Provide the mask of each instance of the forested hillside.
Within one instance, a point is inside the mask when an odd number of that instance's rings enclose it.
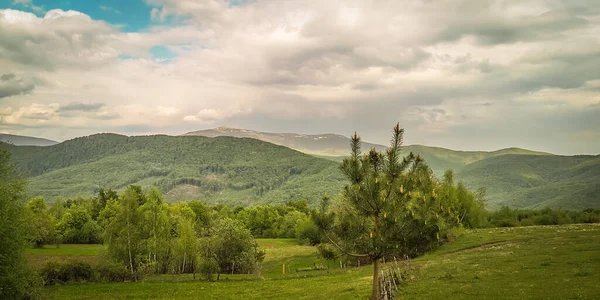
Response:
[[[183,136],[202,136],[211,137],[228,136],[241,138],[245,137],[252,138],[283,146],[337,162],[341,162],[349,153],[350,138],[345,136],[336,134],[318,134],[312,135],[297,133],[273,133],[227,127],[218,127],[218,128],[189,132]],[[457,172],[469,164],[491,157],[508,154],[537,155],[552,155],[547,153],[517,148],[508,148],[495,151],[459,151],[437,147],[418,145],[407,145],[402,147],[403,154],[407,155],[411,152],[421,154],[437,176],[441,177],[446,170],[451,169]],[[387,145],[380,145],[363,141],[362,150],[367,151],[374,147],[379,151],[387,150]]]
[[[90,196],[101,188],[121,189],[131,184],[158,187],[169,201],[198,199],[214,203],[247,205],[283,202],[293,200],[306,199],[314,205],[324,192],[334,196],[341,191],[344,184],[338,167],[342,157],[326,157],[320,158],[252,138],[185,136],[167,136],[163,135],[130,137],[114,134],[98,134],[71,140],[52,146],[45,147],[4,145],[13,153],[13,158],[22,173],[30,177],[29,192],[32,196],[43,195],[49,202],[59,197]],[[463,180],[469,188],[476,189],[483,187],[487,190],[487,207],[493,210],[505,205],[516,208],[557,208],[580,209],[600,207],[600,156],[560,156],[514,148],[491,152],[475,151],[460,151],[416,145],[402,147],[403,156],[411,152],[420,153],[439,179],[446,169],[454,169],[457,180]]]
[[[339,192],[343,184],[336,163],[305,154],[283,147],[253,139],[219,138],[208,138],[195,136],[175,137],[162,135],[130,137],[113,134],[97,134],[91,136],[78,138],[50,147],[16,146],[4,144],[12,153],[17,166],[25,175],[30,176],[29,193],[33,196],[40,195],[51,201],[58,197],[87,196],[102,188],[120,189],[133,183],[145,186],[154,185],[163,191],[169,200],[188,200],[195,199],[243,205],[304,199],[315,202],[325,192],[332,194]]]
[[[600,208],[600,156],[594,156],[518,155],[503,155],[479,161],[467,166],[457,174],[457,178],[464,180],[468,187],[486,187],[488,193],[487,202],[488,208],[495,209],[505,205],[518,208],[533,208],[537,209],[547,207],[573,209]]]

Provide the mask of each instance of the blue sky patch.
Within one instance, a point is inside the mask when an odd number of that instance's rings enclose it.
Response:
[[[149,49],[150,54],[152,55],[153,59],[158,60],[167,60],[167,61],[177,57],[177,54],[171,50],[166,46],[158,45],[160,46],[155,46]]]
[[[13,4],[13,0],[0,0],[0,7],[17,9],[31,12],[41,17],[46,13],[34,9],[33,6],[41,7],[45,12],[52,9],[73,10],[88,14],[92,19],[105,21],[113,25],[120,26],[121,30],[127,32],[134,32],[141,31],[151,26],[152,22],[150,14],[152,7],[145,4],[143,0],[104,0],[100,1],[96,0],[32,0],[33,5]]]

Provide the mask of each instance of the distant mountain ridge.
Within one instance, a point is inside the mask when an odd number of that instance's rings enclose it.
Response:
[[[315,135],[294,133],[275,133],[265,132],[221,126],[216,128],[189,132],[181,135],[184,136],[195,136],[216,137],[221,136],[254,138],[260,140],[278,145],[284,146],[302,152],[310,154],[328,156],[343,156],[349,154],[349,139],[341,135],[328,133]],[[386,146],[365,142],[363,142],[363,149],[370,149],[374,147],[378,150],[385,150]]]
[[[7,134],[0,133],[0,142],[12,144],[18,146],[51,146],[59,143],[59,142],[43,138],[34,137],[17,135]]]
[[[325,134],[310,135],[295,133],[273,133],[228,127],[223,126],[212,129],[194,131],[183,134],[182,136],[194,136],[217,137],[221,136],[253,138],[267,142],[287,147],[298,151],[339,162],[349,153],[350,138],[342,135],[329,133]],[[459,171],[468,164],[491,157],[508,154],[537,155],[552,155],[548,153],[516,148],[508,148],[495,151],[460,151],[437,147],[418,145],[407,145],[402,147],[404,153],[414,152],[422,154],[430,166],[438,176],[448,169]],[[379,151],[385,151],[388,146],[362,141],[362,151],[365,152],[373,148]]]

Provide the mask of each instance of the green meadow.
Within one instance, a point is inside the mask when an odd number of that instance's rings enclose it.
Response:
[[[482,229],[465,231],[458,235],[455,240],[432,252],[411,261],[409,279],[401,285],[397,296],[401,299],[600,299],[600,225],[564,225]],[[112,283],[83,283],[44,287],[43,294],[49,299],[287,299],[367,299],[370,294],[372,266],[339,269],[339,263],[325,261],[317,257],[315,247],[298,245],[294,239],[258,239],[259,243],[266,252],[261,274],[233,275],[222,274],[219,281],[209,282],[201,280],[199,275],[195,281],[192,274],[149,276],[138,282]],[[51,246],[40,249],[31,249],[26,253],[31,260],[93,257],[102,251],[102,245],[61,245],[59,249]],[[316,266],[329,266],[329,270],[297,271]]]

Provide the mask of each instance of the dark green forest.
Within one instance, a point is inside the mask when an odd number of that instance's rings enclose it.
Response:
[[[292,200],[306,199],[315,203],[323,193],[335,194],[344,185],[336,163],[301,153],[291,149],[252,139],[189,137],[173,137],[165,135],[129,137],[112,134],[98,134],[67,141],[51,147],[14,146],[3,144],[12,154],[18,170],[30,178],[29,191],[30,196],[42,196],[51,203],[60,197],[91,196],[102,188],[121,190],[129,185],[154,186],[164,193],[168,201],[174,201],[195,199],[218,203],[253,205],[264,203],[281,203]]]

